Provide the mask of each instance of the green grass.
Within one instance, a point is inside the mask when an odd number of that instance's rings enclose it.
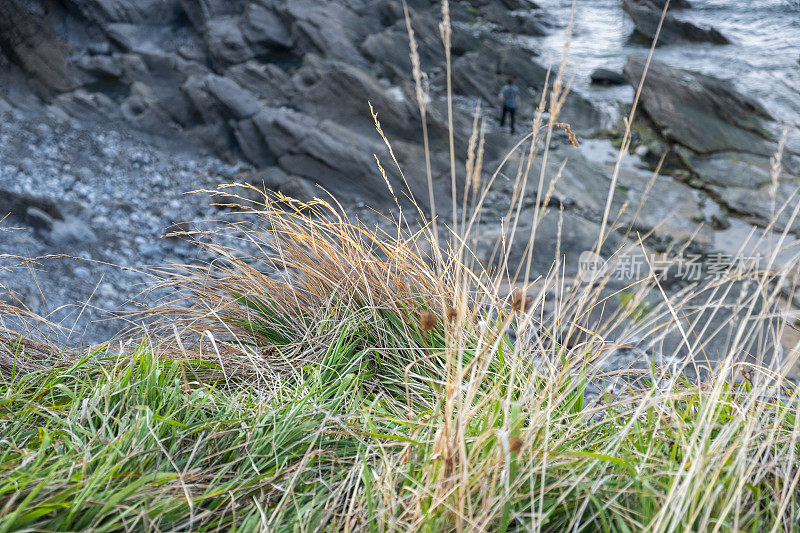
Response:
[[[559,531],[576,527],[592,531],[635,531],[647,529],[765,531],[779,523],[779,530],[794,531],[800,503],[797,487],[797,402],[755,401],[750,384],[693,387],[673,381],[669,391],[654,385],[613,401],[583,405],[586,378],[562,373],[546,381],[520,359],[493,368],[478,386],[457,397],[458,413],[448,412],[448,401],[437,385],[429,382],[430,396],[440,400],[433,410],[408,404],[403,396],[371,386],[376,370],[366,363],[362,344],[342,338],[316,364],[298,370],[259,390],[224,373],[216,363],[200,359],[178,359],[143,345],[124,358],[107,358],[99,351],[71,364],[19,376],[4,376],[0,391],[0,530],[251,530],[262,528],[285,530],[448,530],[458,524],[467,529]],[[442,436],[454,418],[463,424],[457,435]],[[680,491],[681,509],[666,508],[674,491]]]

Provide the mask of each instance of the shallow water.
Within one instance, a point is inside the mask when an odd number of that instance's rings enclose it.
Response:
[[[674,16],[701,26],[713,25],[731,40],[733,44],[724,46],[701,43],[691,43],[658,47],[655,57],[673,66],[699,71],[733,81],[739,90],[760,100],[776,119],[794,127],[791,136],[798,137],[800,122],[800,0],[693,0],[693,9],[671,11]],[[574,88],[594,100],[630,103],[634,91],[630,87],[600,88],[590,86],[589,74],[599,66],[621,71],[627,55],[646,56],[649,48],[628,41],[634,27],[630,19],[622,9],[620,0],[576,0],[575,21],[567,68],[575,75]],[[546,63],[560,64],[566,28],[573,0],[536,0],[563,29],[534,42]]]
[[[776,127],[783,123],[788,127],[790,148],[800,149],[800,0],[692,0],[693,9],[670,11],[675,17],[702,26],[713,25],[731,40],[732,44],[724,46],[693,42],[656,48],[655,57],[673,66],[701,72],[732,81],[740,91],[759,100],[777,120]],[[590,84],[590,73],[600,67],[621,71],[628,55],[647,56],[650,48],[629,40],[635,26],[622,8],[622,0],[576,0],[574,26],[567,64],[568,76],[574,75],[573,88],[607,109],[616,109],[619,103],[631,104],[635,91],[630,87],[597,87]],[[791,237],[781,241],[780,235],[771,234],[762,239],[762,231],[743,221],[730,217],[731,227],[714,233],[713,248],[727,254],[770,256],[779,247],[774,266],[783,266],[797,261],[800,242]],[[559,26],[560,30],[542,38],[530,39],[529,43],[541,53],[543,62],[557,67],[561,61],[566,28],[572,7],[573,0],[536,0]],[[610,167],[617,153],[607,141],[583,141],[582,152],[590,159]],[[641,167],[635,154],[625,157],[624,166]],[[709,209],[720,209],[708,198]]]

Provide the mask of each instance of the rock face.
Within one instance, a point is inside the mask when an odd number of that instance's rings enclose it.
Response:
[[[389,154],[375,129],[369,106],[370,102],[400,161],[408,165],[408,190],[424,205],[428,196],[421,153],[420,117],[410,83],[409,41],[402,1],[396,0],[135,0],[10,0],[0,5],[0,60],[23,73],[56,114],[84,121],[121,121],[148,132],[162,135],[177,132],[197,141],[228,161],[243,160],[257,168],[276,167],[323,187],[345,201],[391,202],[390,196],[372,154],[385,161]],[[456,94],[493,103],[506,75],[516,76],[530,103],[543,87],[546,72],[528,50],[508,45],[503,33],[542,34],[547,28],[546,18],[532,2],[471,0],[453,5],[453,68]],[[428,75],[429,115],[435,178],[447,167],[447,113],[442,101],[444,56],[439,29],[440,5],[426,0],[408,1],[410,19],[419,47],[421,67]],[[600,113],[587,101],[573,94],[563,112],[588,131],[597,131]],[[465,154],[472,120],[457,116],[457,150]],[[391,164],[383,165],[395,190],[406,187]],[[450,189],[446,178],[433,184],[443,201]]]
[[[730,42],[726,37],[713,27],[701,28],[689,22],[679,20],[667,13],[662,26],[658,41],[658,45],[668,45],[683,41],[698,42],[708,42],[716,44],[729,44]],[[638,35],[648,41],[652,41],[655,37],[656,33],[663,11],[663,2],[656,2],[652,0],[623,0],[623,8],[633,21]]]
[[[729,82],[710,76],[671,67],[655,59],[650,65],[641,96],[641,108],[660,130],[664,137],[701,154],[730,151],[769,155],[774,151],[769,143],[770,137],[763,122],[772,118],[758,102],[736,91]],[[624,74],[629,83],[637,86],[644,70],[645,59],[630,57],[625,65]]]
[[[30,2],[23,0],[9,0],[0,4],[0,51],[27,72],[33,75],[42,88],[47,90],[66,91],[77,86],[76,72],[67,61],[70,47],[55,36],[54,21],[56,14],[49,11],[44,3]]]

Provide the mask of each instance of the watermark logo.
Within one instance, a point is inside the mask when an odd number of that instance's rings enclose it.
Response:
[[[578,276],[580,280],[586,283],[591,283],[603,277],[608,271],[609,267],[607,261],[597,254],[591,251],[584,251],[579,258],[579,265]]]
[[[726,276],[741,279],[756,279],[770,263],[760,254],[745,256],[732,256],[727,254],[715,253],[705,255],[691,254],[670,257],[664,254],[616,256],[612,259],[606,259],[591,251],[584,251],[579,258],[578,278],[583,282],[592,283],[604,277],[622,281],[635,281],[649,275],[664,276],[669,272],[672,277],[691,282],[719,280]]]

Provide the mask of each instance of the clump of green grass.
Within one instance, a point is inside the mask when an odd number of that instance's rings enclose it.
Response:
[[[403,400],[372,389],[370,372],[345,344],[334,344],[316,365],[296,369],[268,389],[257,388],[207,359],[190,359],[144,344],[124,358],[109,358],[101,350],[72,363],[0,381],[0,530],[127,530],[296,529],[449,530],[458,525],[466,529],[561,531],[574,528],[594,530],[790,530],[800,508],[797,463],[799,426],[797,392],[787,389],[783,399],[758,393],[750,380],[734,385],[722,381],[693,386],[664,375],[637,392],[584,404],[587,377],[561,374],[545,380],[530,363],[510,356],[477,384],[466,378],[449,414],[446,395],[433,383],[427,384],[440,403],[433,409],[409,408]]]

